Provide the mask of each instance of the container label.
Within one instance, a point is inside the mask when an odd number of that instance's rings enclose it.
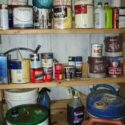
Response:
[[[87,14],[87,5],[76,5],[75,8],[75,13],[78,14]]]
[[[83,115],[84,115],[83,111],[75,111],[74,114],[74,119],[73,123],[75,124],[80,123],[83,119]]]

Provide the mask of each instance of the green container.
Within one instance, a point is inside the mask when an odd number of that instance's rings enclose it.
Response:
[[[22,105],[14,107],[7,111],[6,116],[7,125],[42,125],[42,123],[45,123],[43,124],[48,125],[48,112],[47,108],[44,107],[40,105],[34,104],[32,105]]]

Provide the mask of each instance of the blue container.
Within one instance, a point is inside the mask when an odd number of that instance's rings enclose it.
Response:
[[[32,1],[33,5],[34,6],[35,6],[39,8],[44,8],[48,9],[52,8],[53,4],[53,0],[34,0]]]

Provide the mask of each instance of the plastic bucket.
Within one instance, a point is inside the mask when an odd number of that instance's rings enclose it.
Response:
[[[32,105],[22,105],[14,107],[7,111],[6,115],[6,119],[7,125],[49,125],[48,120],[48,112],[47,108],[43,107],[45,106],[39,105],[34,104]]]
[[[13,90],[7,90],[4,92],[5,96],[5,99],[7,103],[8,109],[9,109],[15,106],[23,104],[36,104],[37,103],[38,93],[37,89],[23,89],[17,90],[19,89],[15,89]]]

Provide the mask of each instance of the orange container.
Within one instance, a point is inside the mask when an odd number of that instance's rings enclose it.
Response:
[[[101,119],[93,118],[89,120],[87,124],[88,125],[125,125],[123,122],[114,120],[109,120]]]

